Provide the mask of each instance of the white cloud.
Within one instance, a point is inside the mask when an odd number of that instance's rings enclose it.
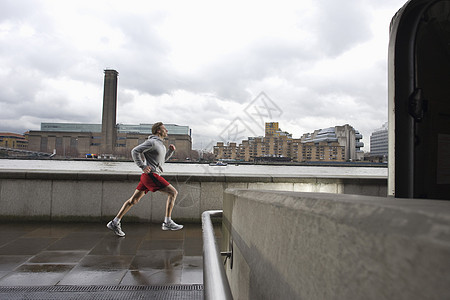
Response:
[[[387,119],[387,54],[389,21],[405,1],[367,0],[350,0],[344,3],[332,0],[272,1],[239,1],[215,2],[203,0],[158,2],[105,0],[53,1],[4,0],[0,4],[0,109],[1,131],[23,132],[30,129],[39,129],[42,121],[100,123],[103,92],[103,69],[113,68],[119,71],[118,122],[135,124],[161,121],[190,126],[193,130],[194,147],[199,148],[213,140],[242,113],[248,103],[263,91],[279,106],[283,113],[278,121],[282,129],[293,133],[296,137],[313,130],[348,123],[362,132],[367,146],[371,131],[380,127]]]

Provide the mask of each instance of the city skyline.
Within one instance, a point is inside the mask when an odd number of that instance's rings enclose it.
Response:
[[[39,131],[50,131],[61,132],[61,131],[86,133],[90,132],[95,133],[101,133],[101,128],[102,124],[71,123],[70,123],[41,123],[41,127]],[[149,130],[152,124],[121,124],[117,124],[117,132],[125,133],[129,132],[132,133],[151,134]],[[317,128],[310,132],[304,133],[299,136],[294,136],[287,130],[282,129],[281,127],[277,128],[277,132],[295,139],[303,139],[307,136],[313,135],[315,132],[319,132],[325,129],[349,125],[347,126],[354,127],[350,124],[343,124],[341,125],[337,125],[326,128]],[[180,127],[180,130],[176,130],[173,134],[190,134],[190,130],[188,125],[170,124],[168,126],[172,126]],[[217,140],[213,143],[222,142],[225,144],[234,143],[240,143],[245,140],[236,140],[232,141],[228,140]],[[248,136],[244,139],[249,139],[263,137],[267,134],[267,131],[264,135],[256,136]],[[19,133],[11,133],[12,135],[24,136]],[[274,123],[278,124],[280,122],[270,122],[264,124]],[[201,149],[197,149],[193,148],[193,150],[203,150]],[[355,127],[356,132],[360,132],[356,129]]]

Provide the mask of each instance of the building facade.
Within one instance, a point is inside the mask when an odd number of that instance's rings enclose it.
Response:
[[[119,124],[116,126],[115,141],[112,153],[103,153],[104,149],[103,144],[104,140],[101,129],[103,124],[52,123],[41,123],[41,131],[31,131],[26,134],[29,143],[28,149],[34,151],[50,153],[56,150],[56,155],[60,157],[85,157],[90,155],[94,155],[100,157],[118,157],[130,159],[132,148],[145,141],[151,133],[152,124],[129,125]],[[174,159],[183,160],[189,156],[192,149],[192,142],[189,127],[172,124],[164,124],[169,132],[169,136],[165,141],[166,146],[173,143],[177,149],[173,157]]]
[[[28,142],[25,136],[20,134],[3,132],[0,132],[0,147],[16,149],[20,149],[25,150],[28,146]]]
[[[370,139],[370,156],[385,157],[389,156],[388,155],[388,124],[387,122],[379,129],[378,129],[371,134]]]
[[[28,150],[42,152],[52,153],[56,150],[56,156],[63,157],[90,157],[94,155],[98,157],[118,157],[127,159],[131,158],[131,152],[132,148],[145,141],[151,133],[152,124],[129,125],[116,123],[117,107],[117,92],[118,72],[114,70],[105,70],[102,120],[102,124],[64,123],[41,123],[41,131],[29,131],[26,136],[29,143]],[[165,143],[167,147],[170,144],[174,144],[177,150],[172,158],[175,160],[184,160],[190,156],[192,151],[192,145],[191,132],[188,126],[181,126],[174,124],[164,124],[169,132],[169,136]]]
[[[355,161],[363,160],[364,154],[361,148],[364,147],[364,143],[362,141],[362,135],[350,125],[346,124],[347,125],[338,126],[322,129],[316,130],[312,133],[308,133],[303,135],[301,139],[303,143],[313,143],[316,145],[326,143],[332,147],[338,146],[340,147],[344,147],[344,161]]]
[[[214,153],[216,157],[220,157],[221,160],[239,160],[240,156],[239,152],[239,148],[236,143],[230,143],[226,145],[222,142],[218,142],[216,146],[214,148]]]
[[[330,128],[317,130],[312,133],[304,134],[300,139],[294,139],[290,133],[280,130],[278,122],[265,123],[265,137],[250,137],[239,144],[231,143],[218,142],[214,148],[215,159],[226,160],[253,161],[278,161],[309,162],[342,162],[363,159],[363,152],[359,149],[365,145],[360,141],[363,136],[349,125],[338,126]]]

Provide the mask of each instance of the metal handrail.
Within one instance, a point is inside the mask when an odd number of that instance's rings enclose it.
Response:
[[[204,294],[204,300],[219,300],[223,299],[226,300],[233,299],[230,287],[225,272],[220,254],[215,240],[211,217],[222,217],[223,211],[221,210],[210,210],[202,213],[203,246],[203,272]]]

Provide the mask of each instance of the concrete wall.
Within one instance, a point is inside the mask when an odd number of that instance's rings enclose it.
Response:
[[[48,220],[105,221],[115,215],[125,200],[129,198],[135,189],[139,180],[140,174],[136,173],[60,172],[1,170],[0,175],[0,216],[2,220],[18,219],[31,220]],[[387,179],[355,178],[313,178],[258,176],[238,176],[180,175],[172,176],[163,176],[178,189],[179,194],[173,214],[174,219],[182,221],[189,221],[200,222],[202,211],[216,209],[222,209],[223,193],[226,188],[262,189],[296,191],[339,193],[376,195],[386,195]],[[139,204],[129,211],[123,220],[145,222],[160,222],[164,214],[166,198],[162,193],[148,193]]]
[[[303,193],[230,189],[225,192],[223,226],[223,251],[233,248],[233,268],[229,259],[225,266],[234,299],[305,299],[310,300],[347,299],[449,299],[450,292],[450,201],[421,200],[320,193]]]

